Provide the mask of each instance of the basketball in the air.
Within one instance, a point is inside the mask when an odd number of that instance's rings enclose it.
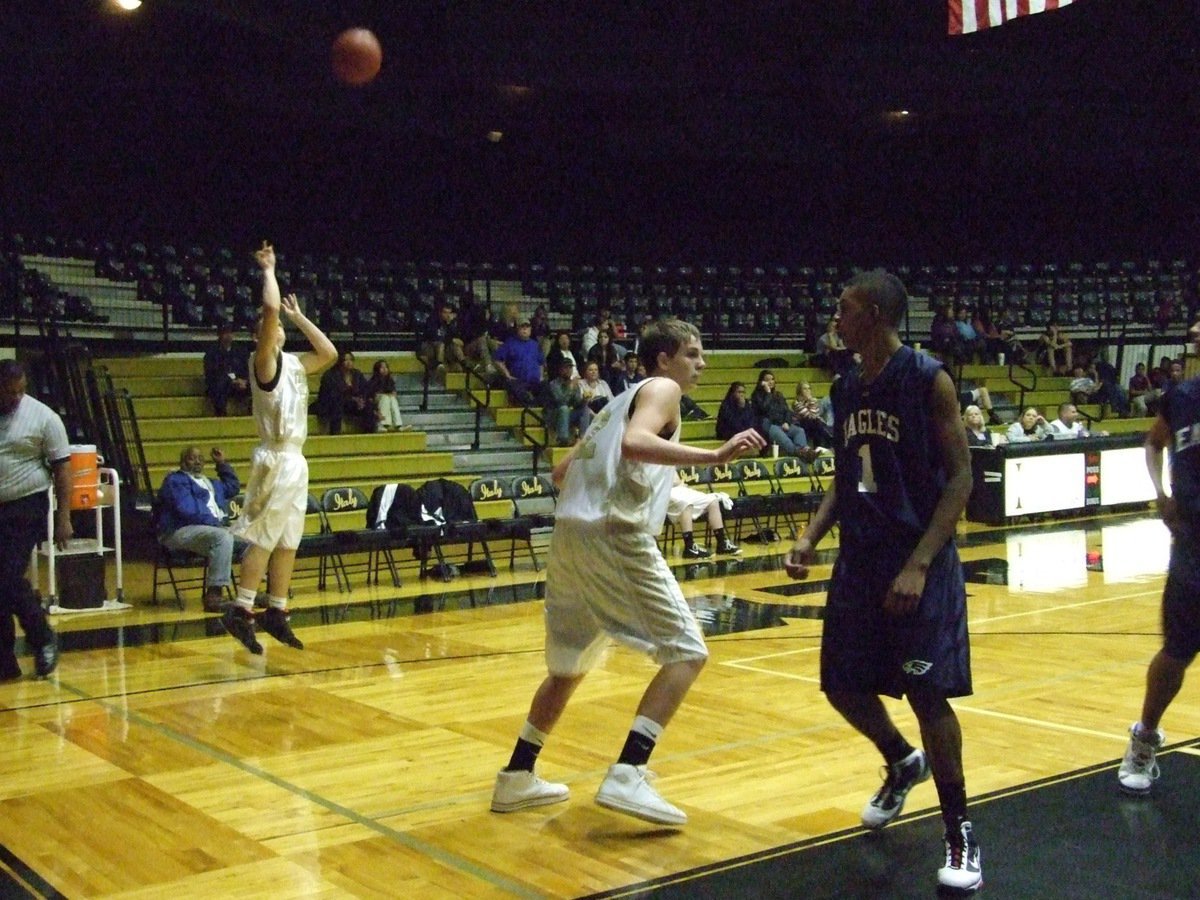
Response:
[[[382,61],[381,45],[376,37],[370,30],[363,28],[351,28],[339,33],[332,46],[332,68],[336,78],[344,83],[357,86],[366,84],[375,78],[380,69]]]

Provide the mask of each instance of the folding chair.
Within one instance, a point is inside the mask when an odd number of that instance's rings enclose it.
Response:
[[[451,569],[445,558],[444,549],[448,545],[466,544],[466,565],[473,563],[476,544],[482,551],[485,564],[490,575],[495,578],[497,573],[487,542],[488,526],[479,520],[469,491],[459,483],[442,478],[427,481],[417,492],[424,510],[431,514],[434,520],[430,525],[409,530],[420,541],[421,577],[428,575],[428,550],[432,551],[437,560],[439,572],[443,581],[448,581],[453,577]],[[437,521],[439,511],[441,518]]]
[[[510,542],[510,572],[514,567],[517,542],[524,541],[536,572],[541,569],[532,541],[533,522],[530,517],[516,515],[510,481],[492,477],[476,479],[468,488],[481,521],[488,527],[489,533]],[[488,515],[489,508],[495,508],[495,514]]]
[[[765,542],[767,529],[762,522],[766,508],[761,496],[747,495],[743,489],[738,474],[739,470],[734,462],[708,466],[710,490],[719,490],[729,494],[733,502],[733,508],[726,513],[727,528],[730,520],[734,523],[734,543],[741,543],[744,539],[741,533],[743,520],[749,519],[753,525],[755,535]]]
[[[370,504],[366,495],[360,488],[348,486],[328,489],[322,495],[320,503],[322,535],[339,535],[340,540],[330,542],[324,549],[319,561],[318,585],[321,590],[325,588],[327,571],[332,570],[340,592],[351,589],[349,571],[342,554],[352,548],[357,529],[334,529],[333,524],[335,519],[330,517],[345,513],[355,512],[361,516]],[[373,556],[375,549],[369,549],[365,565],[368,585],[371,580]]]
[[[558,491],[549,475],[536,474],[515,476],[510,484],[515,516],[529,517],[533,528],[551,528],[554,524]]]

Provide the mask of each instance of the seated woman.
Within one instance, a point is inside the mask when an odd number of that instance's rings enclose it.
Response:
[[[818,339],[814,361],[832,374],[836,374],[854,363],[854,355],[845,344],[838,332],[838,321],[835,315],[827,321],[826,329]]]
[[[804,430],[809,446],[833,448],[833,437],[831,427],[825,420],[821,401],[814,397],[810,382],[802,381],[797,384],[795,398],[791,406],[792,422]]]
[[[930,325],[930,333],[929,348],[938,355],[949,366],[956,366],[962,363],[966,355],[950,303],[942,303],[937,308]]]
[[[583,377],[578,386],[583,402],[578,415],[578,427],[580,435],[586,432],[595,414],[601,410],[614,396],[608,383],[600,377],[598,363],[594,361],[585,362]]]
[[[732,555],[741,553],[740,548],[729,540],[726,534],[721,510],[722,504],[731,509],[732,502],[727,494],[720,492],[702,492],[683,484],[677,473],[675,482],[668,496],[667,518],[682,534],[684,545],[682,555],[689,559],[702,559],[713,555],[712,551],[694,542],[694,519],[702,515],[706,517],[709,530],[716,540],[716,554]]]
[[[1009,428],[1006,434],[1007,442],[1012,443],[1020,443],[1044,440],[1050,433],[1049,424],[1035,407],[1029,407],[1024,410],[1021,415]]]
[[[365,392],[376,413],[376,431],[396,430],[408,430],[402,420],[395,381],[385,360],[379,360],[373,365],[372,376],[365,384]]]
[[[991,447],[995,445],[992,434],[984,424],[983,413],[979,407],[973,404],[967,406],[963,414],[963,419],[968,445],[972,447]]]
[[[330,435],[341,434],[343,419],[347,416],[358,420],[362,430],[372,433],[375,429],[375,409],[368,401],[366,393],[366,377],[354,365],[354,353],[344,350],[340,355],[339,362],[321,377],[318,395],[314,410],[319,419],[326,423]]]
[[[751,396],[751,405],[758,420],[756,426],[767,442],[778,446],[779,453],[790,456],[799,456],[802,449],[807,449],[808,441],[803,429],[792,424],[788,403],[776,389],[775,377],[770,369],[760,370],[757,384]]]
[[[730,385],[718,411],[716,430],[717,437],[724,441],[749,428],[758,428],[758,422],[753,409],[749,403],[745,383],[735,380]]]

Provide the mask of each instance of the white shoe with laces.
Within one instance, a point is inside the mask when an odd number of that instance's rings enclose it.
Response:
[[[1161,774],[1156,758],[1157,750],[1164,744],[1165,736],[1161,729],[1157,729],[1153,732],[1146,732],[1141,729],[1140,723],[1134,723],[1129,729],[1130,741],[1118,772],[1119,783],[1122,790],[1132,795],[1141,796],[1149,794],[1152,784]]]
[[[523,770],[501,770],[497,776],[490,808],[494,812],[505,813],[565,801],[569,796],[569,788],[564,784],[548,782],[531,771]]]
[[[662,798],[646,779],[653,776],[645,767],[618,763],[612,765],[595,798],[597,804],[651,822],[668,825],[684,825],[687,820],[686,814]]]

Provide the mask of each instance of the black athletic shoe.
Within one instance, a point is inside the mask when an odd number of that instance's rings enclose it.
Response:
[[[726,538],[724,541],[719,544],[716,549],[716,553],[720,555],[734,555],[739,554],[742,552],[739,547]]]
[[[50,639],[39,648],[34,651],[35,671],[38,677],[47,677],[55,670],[58,660],[58,650],[56,637],[51,635]]]
[[[221,616],[221,621],[227,632],[253,654],[262,654],[263,648],[256,638],[253,615],[238,605],[230,605]]]
[[[263,629],[277,640],[295,649],[303,649],[304,645],[296,636],[290,628],[288,613],[281,609],[273,607],[263,612],[261,619]]]
[[[15,657],[7,658],[3,663],[0,663],[0,682],[10,681],[20,679],[23,673]]]
[[[710,557],[713,554],[707,549],[698,545],[693,545],[683,549],[682,556],[686,559],[702,559]]]

